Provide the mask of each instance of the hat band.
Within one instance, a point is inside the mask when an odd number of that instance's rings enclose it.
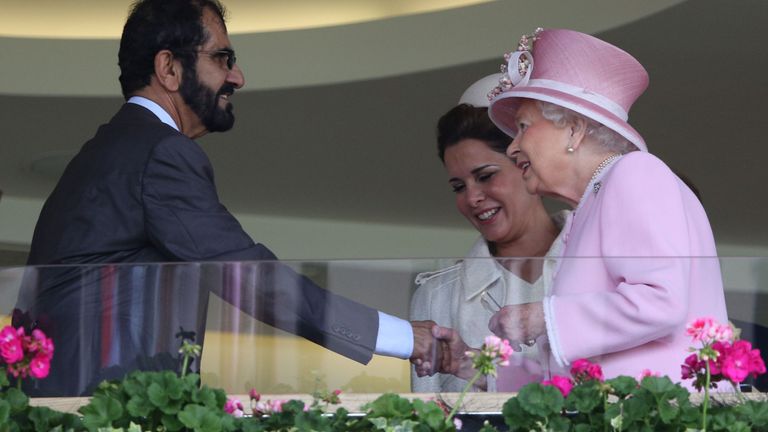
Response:
[[[582,99],[604,108],[612,114],[624,121],[628,121],[628,113],[620,106],[608,98],[590,91],[584,88],[575,86],[557,81],[545,79],[530,79],[525,87],[541,87],[556,90]]]

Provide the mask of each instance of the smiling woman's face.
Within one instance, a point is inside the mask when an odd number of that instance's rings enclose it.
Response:
[[[463,139],[445,150],[444,161],[450,184],[455,194],[457,209],[481,234],[487,241],[499,244],[515,240],[523,233],[527,224],[527,214],[531,213],[531,209],[540,199],[526,192],[521,176],[521,172],[506,155],[493,150],[483,141],[475,139]]]
[[[531,100],[524,100],[520,106],[516,114],[517,135],[507,150],[507,154],[516,161],[516,165],[521,171],[526,188],[530,193],[558,198],[558,191],[563,189],[568,180],[565,175],[570,165],[568,158],[572,156],[567,151],[571,127],[558,127],[551,121],[543,117],[540,109],[536,102]]]

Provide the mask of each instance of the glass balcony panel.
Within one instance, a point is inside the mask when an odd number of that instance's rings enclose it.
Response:
[[[181,370],[180,345],[185,337],[203,346],[202,356],[190,365],[207,385],[222,388],[230,394],[245,394],[252,388],[267,394],[307,394],[319,389],[341,389],[349,393],[412,392],[411,365],[405,360],[375,354],[367,364],[364,343],[365,323],[359,328],[342,325],[359,304],[408,320],[418,280],[465,277],[464,299],[444,298],[438,289],[431,299],[441,305],[440,319],[451,314],[452,304],[477,297],[476,305],[456,317],[458,326],[476,332],[469,344],[475,348],[488,330],[488,317],[508,303],[545,297],[552,286],[552,276],[569,277],[557,271],[564,263],[539,259],[472,260],[476,268],[501,266],[509,273],[526,274],[534,283],[532,297],[518,296],[508,288],[495,288],[476,274],[470,280],[459,272],[445,271],[460,259],[442,259],[133,264],[96,264],[92,265],[0,268],[0,315],[3,323],[43,329],[56,343],[50,377],[25,383],[30,396],[74,396],[88,394],[102,379],[119,379],[131,370]],[[642,261],[649,274],[668,265],[701,266],[719,260],[729,317],[742,331],[742,337],[766,352],[768,315],[768,257],[741,258],[610,258],[613,268]],[[567,369],[553,363],[544,338],[512,356],[512,369],[521,372],[518,385],[541,380]],[[597,306],[589,340],[598,345],[615,337],[615,328]],[[601,258],[576,258],[578,271],[589,273],[592,267],[600,265]],[[326,289],[331,293],[305,302],[312,284]],[[766,390],[764,377],[757,382],[757,387]],[[492,379],[487,390],[497,390]],[[455,391],[455,386],[441,391]]]

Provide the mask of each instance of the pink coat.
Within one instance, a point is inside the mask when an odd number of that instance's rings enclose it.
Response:
[[[653,155],[640,151],[627,154],[605,169],[595,181],[600,183],[597,193],[592,182],[565,226],[563,257],[550,294],[545,298],[544,307],[552,358],[552,372],[563,374],[575,359],[586,358],[601,364],[606,378],[622,375],[637,377],[645,369],[667,375],[674,381],[680,381],[680,367],[692,343],[685,333],[686,323],[698,317],[711,317],[723,323],[728,322],[721,275],[713,235],[705,212],[696,196],[666,165]]]

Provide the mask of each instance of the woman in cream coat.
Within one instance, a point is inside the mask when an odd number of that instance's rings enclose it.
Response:
[[[460,104],[441,117],[438,126],[438,152],[448,174],[448,182],[455,194],[457,210],[480,232],[480,236],[465,259],[450,267],[434,272],[418,275],[416,282],[419,286],[411,302],[411,320],[434,320],[439,326],[455,328],[469,347],[479,348],[490,331],[488,325],[491,316],[504,305],[540,301],[545,292],[544,281],[551,279],[554,263],[538,259],[533,260],[497,259],[501,257],[541,257],[547,254],[560,229],[563,217],[558,222],[550,218],[539,197],[527,193],[520,177],[521,172],[504,153],[511,139],[491,123],[485,107]],[[432,376],[420,376],[416,368],[412,374],[412,386],[414,392],[448,392],[461,391],[474,371],[464,367],[455,374],[436,374]],[[515,374],[520,384],[542,379],[544,371],[538,370]],[[531,341],[523,350],[523,355],[535,361],[539,356],[539,347]],[[497,390],[494,381],[481,381],[475,390]],[[483,98],[491,86],[487,79],[477,84],[486,84]],[[511,391],[520,386],[516,385],[503,389]]]

